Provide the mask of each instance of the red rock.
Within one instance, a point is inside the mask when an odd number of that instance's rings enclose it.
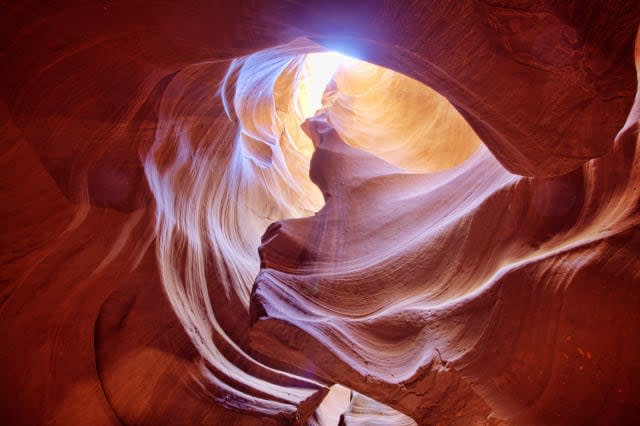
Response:
[[[638,132],[640,120],[638,27],[640,3],[631,1],[505,2],[336,2],[119,0],[106,2],[22,2],[2,6],[1,129],[2,234],[0,308],[1,419],[7,424],[277,424],[333,422],[340,414],[345,425],[377,421],[428,424],[631,424],[638,423],[640,302]],[[305,53],[337,48],[406,75],[366,79],[354,71],[340,70],[326,97],[325,110],[303,126],[316,148],[309,162],[295,90]],[[335,382],[354,390],[350,408],[334,391],[322,402]]]

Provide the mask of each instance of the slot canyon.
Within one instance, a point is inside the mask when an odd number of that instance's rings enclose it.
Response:
[[[640,2],[636,0],[153,0],[27,1],[2,2],[1,164],[0,421],[2,425],[506,425],[640,425],[640,143]]]

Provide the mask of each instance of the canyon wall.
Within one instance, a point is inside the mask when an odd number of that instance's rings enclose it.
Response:
[[[640,2],[628,1],[419,1],[403,2],[185,1],[22,2],[2,6],[2,204],[0,327],[1,418],[5,424],[454,424],[634,424],[638,422],[640,306],[640,170],[638,141],[640,98],[638,91]],[[325,93],[323,109],[311,119],[300,114],[298,84],[304,84],[306,56],[334,48],[369,63],[338,70]]]

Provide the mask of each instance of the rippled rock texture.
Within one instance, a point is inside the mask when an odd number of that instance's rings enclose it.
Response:
[[[2,5],[1,208],[2,223],[0,309],[0,418],[3,424],[126,424],[493,425],[636,424],[640,422],[640,148],[639,41],[640,3],[633,1],[328,1],[118,1],[18,2]],[[313,74],[330,59],[325,50],[338,50],[360,59],[336,67],[318,88]]]

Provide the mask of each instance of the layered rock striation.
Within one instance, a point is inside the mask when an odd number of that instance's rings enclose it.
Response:
[[[1,135],[2,235],[0,306],[0,383],[3,390],[0,417],[6,424],[588,424],[634,424],[638,422],[640,306],[640,152],[639,41],[640,4],[632,1],[464,1],[374,2],[190,1],[178,3],[137,1],[25,3],[3,6]],[[326,89],[313,87],[320,56],[332,48],[359,58],[337,68]],[[324,93],[319,105],[310,93]]]

